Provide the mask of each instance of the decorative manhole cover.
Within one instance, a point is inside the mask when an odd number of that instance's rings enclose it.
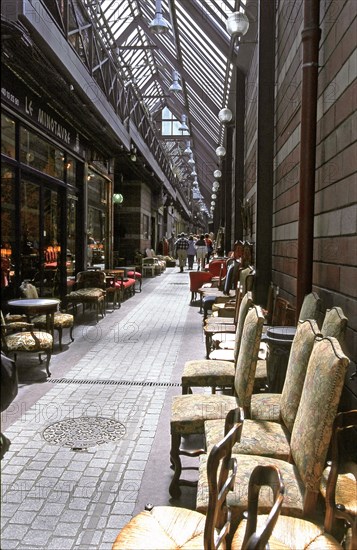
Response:
[[[79,450],[113,441],[117,441],[123,438],[127,430],[124,425],[112,419],[100,417],[80,417],[78,418],[66,419],[48,426],[43,432],[43,436],[46,441],[51,444],[66,446]]]

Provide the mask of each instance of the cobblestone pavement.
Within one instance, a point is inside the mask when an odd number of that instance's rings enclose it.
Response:
[[[12,443],[2,462],[2,550],[16,549],[86,549],[110,549],[119,530],[135,513],[144,481],[155,492],[141,497],[145,500],[155,500],[156,494],[169,503],[167,485],[170,473],[167,451],[169,438],[169,401],[174,393],[180,393],[179,380],[184,360],[205,356],[199,309],[191,307],[187,272],[180,274],[177,268],[169,268],[160,277],[144,280],[143,291],[123,303],[120,309],[106,315],[98,324],[82,324],[75,327],[75,342],[53,355],[50,366],[53,378],[43,382],[43,369],[35,358],[19,365],[20,384],[19,396],[3,415],[3,431]],[[165,438],[164,453],[152,446],[158,437]],[[166,472],[160,487],[160,468]],[[157,434],[159,424],[163,433]],[[150,479],[151,471],[156,479]]]

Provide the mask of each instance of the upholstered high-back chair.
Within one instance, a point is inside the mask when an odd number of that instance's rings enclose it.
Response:
[[[239,465],[234,490],[227,499],[232,511],[232,524],[237,525],[247,507],[248,480],[251,472],[257,465],[271,464],[277,466],[281,472],[287,488],[281,514],[307,518],[316,516],[320,485],[331,437],[333,424],[339,403],[349,360],[343,353],[338,341],[333,337],[323,338],[318,337],[311,353],[300,401],[290,438],[290,461],[264,456],[240,454],[238,460]],[[206,484],[204,469],[200,469],[197,491],[197,511],[205,512],[207,501],[201,488]],[[271,501],[267,493],[260,507],[260,513],[266,513]]]
[[[299,313],[299,320],[314,319],[319,321],[321,314],[321,300],[316,292],[311,292],[305,296]]]
[[[175,472],[169,489],[172,496],[178,496],[180,492],[180,484],[187,484],[187,480],[180,480],[182,468],[180,455],[197,456],[202,453],[205,449],[196,449],[187,454],[187,451],[180,448],[182,437],[191,434],[204,434],[204,422],[209,419],[225,418],[229,410],[241,407],[244,411],[249,410],[251,395],[254,384],[254,378],[264,318],[260,306],[253,306],[248,312],[245,319],[234,378],[235,396],[219,394],[194,394],[175,396],[172,403],[170,424],[171,434],[171,445],[170,458]]]
[[[251,292],[249,292],[242,298],[239,310],[236,328],[235,339],[235,345],[234,362],[217,358],[213,359],[192,360],[185,363],[181,380],[182,384],[182,394],[190,393],[192,387],[211,387],[213,393],[215,393],[216,387],[221,387],[234,389],[234,380],[236,367],[242,336],[243,329],[246,316],[253,304]],[[218,352],[225,350],[216,350]]]
[[[348,319],[344,314],[342,308],[336,306],[326,311],[323,323],[321,327],[321,334],[324,336],[332,336],[336,338],[339,342],[342,347],[343,347],[345,332],[347,327]]]

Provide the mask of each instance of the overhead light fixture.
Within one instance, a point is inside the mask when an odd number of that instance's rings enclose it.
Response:
[[[220,178],[222,176],[222,172],[221,171],[217,169],[217,170],[214,171],[213,174],[215,178]]]
[[[155,33],[159,34],[163,34],[167,33],[170,29],[170,26],[163,16],[162,11],[161,0],[156,0],[156,4],[155,15],[154,19],[149,23],[149,28]]]
[[[194,176],[192,177],[197,176],[197,174],[195,170],[194,168],[191,174],[191,176]]]
[[[190,159],[189,158],[188,163],[192,165],[192,166],[195,165],[195,161],[193,157],[193,155],[191,152]]]
[[[184,150],[184,154],[192,155],[192,151],[190,145],[190,141],[187,141],[186,144],[186,149]]]
[[[182,91],[182,88],[178,81],[178,75],[177,71],[174,70],[172,74],[173,80],[173,82],[169,88],[169,91],[174,93]]]
[[[219,189],[219,184],[218,182],[214,182],[212,188],[212,192],[217,192]]]
[[[187,118],[186,115],[183,114],[181,117],[181,124],[178,128],[179,131],[188,131],[189,129],[186,123]]]
[[[219,121],[223,124],[225,124],[229,123],[232,119],[233,115],[231,110],[227,108],[224,108],[220,110],[218,114]]]
[[[217,147],[216,151],[216,155],[219,157],[224,157],[226,154],[226,149],[222,146],[218,146],[220,147]]]
[[[244,13],[240,12],[234,12],[227,17],[226,24],[226,28],[229,35],[233,37],[242,36],[246,34],[249,28],[249,19]]]
[[[218,197],[217,196],[214,192],[212,195],[212,199],[214,200]]]
[[[211,201],[211,206],[215,206],[215,204],[216,204],[214,200]]]

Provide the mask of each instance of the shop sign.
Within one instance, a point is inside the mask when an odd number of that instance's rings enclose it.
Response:
[[[20,83],[16,77],[4,69],[2,69],[1,97],[3,101],[7,103],[14,109],[20,112],[33,122],[37,126],[43,130],[51,137],[73,151],[82,156],[85,154],[83,144],[80,143],[80,137],[77,131],[64,120],[60,115],[55,112],[44,102],[37,96],[25,87],[23,83]]]

